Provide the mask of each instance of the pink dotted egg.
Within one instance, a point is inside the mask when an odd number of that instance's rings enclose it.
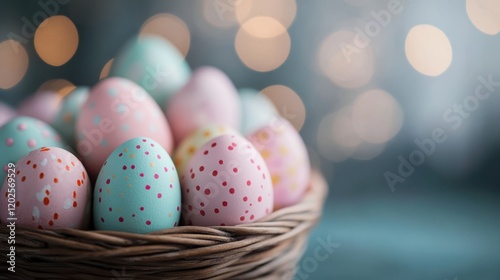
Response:
[[[270,172],[275,194],[274,199],[275,209],[292,205],[298,202],[302,197],[307,188],[310,175],[310,165],[306,147],[300,136],[293,126],[285,119],[279,118],[270,125],[263,126],[248,137],[248,138],[260,152],[263,157]]]
[[[178,143],[195,130],[213,123],[222,124],[238,130],[240,123],[240,103],[236,89],[228,77],[221,70],[211,67],[202,67],[194,71],[188,83],[177,92],[169,101],[166,108],[166,112],[167,118],[171,121],[173,136]]]
[[[16,180],[16,205],[15,214],[17,218],[17,224],[24,226],[42,229],[65,228],[87,229],[90,221],[91,199],[91,190],[90,181],[83,165],[74,155],[67,151],[56,147],[44,147],[31,152],[17,162],[14,173]],[[8,180],[5,180],[1,190],[1,204],[6,206],[9,198]],[[5,222],[9,216],[8,207],[1,207],[0,212],[0,221]]]
[[[205,226],[234,225],[245,223],[250,223],[265,216],[273,211],[273,192],[270,174],[262,157],[254,147],[244,138],[235,134],[225,134],[212,139],[203,145],[195,154],[182,174],[181,178],[183,205],[183,217],[186,224],[191,225]],[[261,166],[260,170],[256,166]]]
[[[97,177],[100,169],[107,157],[122,143],[134,137],[148,137],[155,140],[162,147],[169,152],[173,149],[173,141],[169,125],[159,106],[155,102],[143,89],[133,82],[122,78],[112,77],[103,80],[93,87],[88,98],[82,108],[76,123],[76,141],[77,149],[87,167],[92,178]],[[149,152],[142,145],[138,144],[143,152]],[[137,149],[134,145],[133,149]]]

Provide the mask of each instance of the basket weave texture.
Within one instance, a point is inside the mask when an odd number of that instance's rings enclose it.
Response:
[[[4,261],[0,262],[0,279],[115,279],[119,280],[132,279],[292,279],[297,264],[306,248],[308,233],[319,220],[327,190],[327,186],[322,176],[317,172],[313,172],[309,189],[299,204],[278,210],[254,223],[235,226],[202,227],[196,226],[181,226],[148,234],[137,234],[109,231],[87,231],[71,229],[44,230],[16,227],[16,273],[7,271],[8,264]],[[4,225],[0,225],[1,251],[4,257],[10,246],[6,241],[11,231]]]

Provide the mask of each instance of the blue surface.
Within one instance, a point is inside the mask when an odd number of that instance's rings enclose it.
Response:
[[[500,195],[475,191],[475,186],[470,186],[471,191],[426,190],[415,193],[403,190],[394,192],[347,195],[331,193],[326,204],[321,222],[311,234],[307,251],[299,264],[299,272],[295,279],[390,279],[407,280],[415,279],[442,280],[496,280],[500,279]],[[319,249],[322,259],[326,251],[317,247],[322,247],[320,240],[328,240],[339,245],[323,262],[316,257],[314,251]],[[416,182],[405,187],[417,190],[422,182]]]

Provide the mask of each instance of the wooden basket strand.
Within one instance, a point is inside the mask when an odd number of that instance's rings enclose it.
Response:
[[[235,226],[217,226],[213,227],[181,226],[148,234],[138,234],[110,231],[87,231],[72,229],[42,230],[30,228],[16,227],[16,262],[15,273],[6,271],[9,265],[4,261],[0,263],[0,279],[31,279],[35,278],[52,279],[183,279],[285,279],[293,278],[293,272],[306,247],[308,234],[320,217],[327,190],[326,182],[319,173],[313,172],[309,189],[301,202],[296,205],[278,210],[254,223]],[[1,250],[4,257],[11,245],[7,243],[10,230],[4,224],[0,226]]]

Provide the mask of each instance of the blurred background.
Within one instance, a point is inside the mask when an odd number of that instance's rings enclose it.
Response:
[[[0,6],[0,101],[15,107],[24,98],[40,90],[55,90],[63,97],[77,86],[91,86],[107,75],[116,53],[133,35],[153,33],[167,38],[181,51],[192,69],[205,65],[212,65],[224,71],[238,88],[253,87],[271,98],[281,114],[299,130],[308,148],[312,164],[323,173],[329,184],[329,195],[322,220],[311,236],[308,249],[298,267],[297,279],[410,279],[463,280],[500,279],[500,60],[500,2],[496,0],[424,1],[382,0],[323,0],[307,1],[285,0],[110,1],[41,0],[37,1],[1,1]]]

